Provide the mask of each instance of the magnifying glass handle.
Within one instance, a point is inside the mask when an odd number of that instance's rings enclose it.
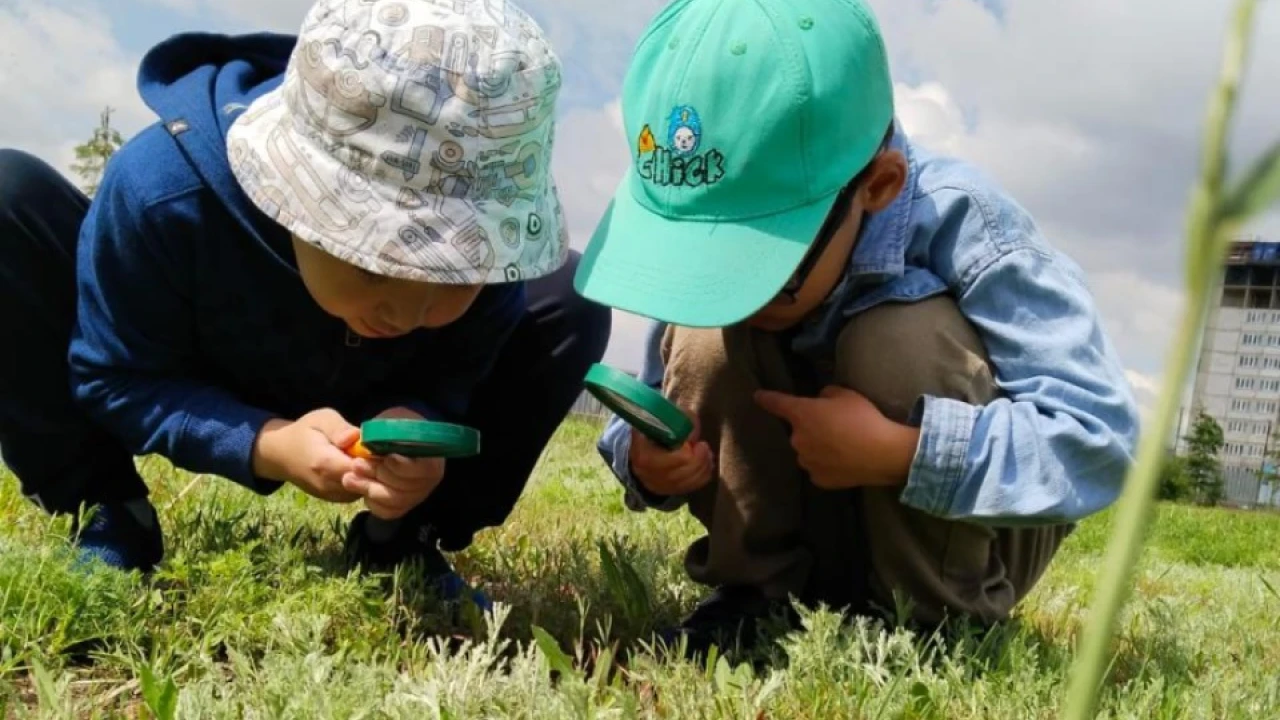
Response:
[[[358,438],[353,444],[344,450],[350,456],[355,458],[372,459],[377,456],[366,448]]]

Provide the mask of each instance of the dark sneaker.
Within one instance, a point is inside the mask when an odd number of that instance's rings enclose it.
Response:
[[[99,560],[111,567],[127,571],[138,570],[148,574],[161,562],[164,552],[162,532],[154,509],[148,501],[141,500],[127,503],[99,505],[86,512],[88,523],[77,527],[72,531],[83,560]]]
[[[354,518],[347,534],[345,545],[345,555],[350,566],[377,573],[391,572],[401,564],[416,562],[423,568],[428,582],[442,600],[452,603],[467,597],[482,611],[489,611],[493,604],[484,593],[469,586],[463,578],[457,574],[439,548],[439,541],[431,527],[415,523],[410,519],[403,520],[386,538],[372,531],[370,526],[377,520],[365,510]]]
[[[658,633],[658,637],[668,648],[675,649],[683,638],[686,642],[686,655],[693,657],[706,655],[713,646],[724,652],[752,649],[771,622],[787,629],[799,627],[798,615],[789,601],[770,599],[756,588],[739,586],[725,586],[717,589],[699,604],[692,614],[678,626]]]

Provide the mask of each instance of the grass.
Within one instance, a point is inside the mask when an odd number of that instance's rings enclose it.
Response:
[[[592,447],[596,427],[574,420],[563,427],[509,525],[482,534],[476,546],[455,559],[462,573],[481,582],[502,605],[496,615],[462,628],[451,625],[405,570],[390,578],[347,575],[340,562],[341,537],[351,508],[334,509],[288,490],[264,501],[219,480],[187,476],[152,458],[144,461],[166,532],[169,560],[154,579],[73,568],[65,521],[51,521],[27,505],[8,475],[0,483],[0,717],[372,718],[603,717],[726,718],[1049,718],[1059,715],[1072,655],[1113,519],[1110,513],[1091,519],[1071,538],[1047,576],[1009,625],[991,634],[945,643],[863,621],[843,624],[831,613],[806,614],[807,631],[782,639],[768,666],[739,665],[718,657],[699,665],[651,651],[645,642],[653,630],[678,620],[703,593],[681,572],[682,553],[699,530],[684,514],[629,513]],[[1125,609],[1100,707],[1105,718],[1260,718],[1280,714],[1280,516],[1162,506],[1139,568],[1134,601]]]

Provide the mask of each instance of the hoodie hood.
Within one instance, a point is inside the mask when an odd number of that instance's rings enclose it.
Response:
[[[297,41],[296,36],[271,33],[260,33],[234,36],[205,33],[187,33],[174,36],[151,49],[142,60],[138,76],[138,94],[182,148],[188,162],[203,181],[221,200],[225,208],[245,230],[270,246],[266,239],[282,235],[283,229],[260,212],[248,199],[231,171],[227,151],[226,134],[235,120],[254,100],[279,86]],[[291,254],[281,258],[292,265]],[[278,256],[283,248],[273,247]]]

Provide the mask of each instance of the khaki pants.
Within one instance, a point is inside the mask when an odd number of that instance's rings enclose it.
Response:
[[[819,390],[809,371],[777,335],[737,326],[721,330],[670,328],[664,340],[665,393],[677,403],[697,410],[705,438],[717,452],[718,478],[689,499],[690,510],[708,532],[688,549],[685,566],[692,580],[709,585],[751,585],[778,599],[792,596],[833,606],[894,611],[899,600],[908,600],[912,622],[933,625],[957,615],[988,624],[1004,620],[1041,577],[1071,527],[995,528],[943,520],[903,505],[895,489],[871,489],[832,492],[816,489],[797,465],[786,425],[755,405],[753,391],[761,388],[811,396]],[[980,338],[951,299],[943,297],[908,305],[886,304],[857,316],[842,330],[831,374],[835,383],[864,394],[891,420],[906,423],[919,396],[926,394],[983,405],[998,395]]]

